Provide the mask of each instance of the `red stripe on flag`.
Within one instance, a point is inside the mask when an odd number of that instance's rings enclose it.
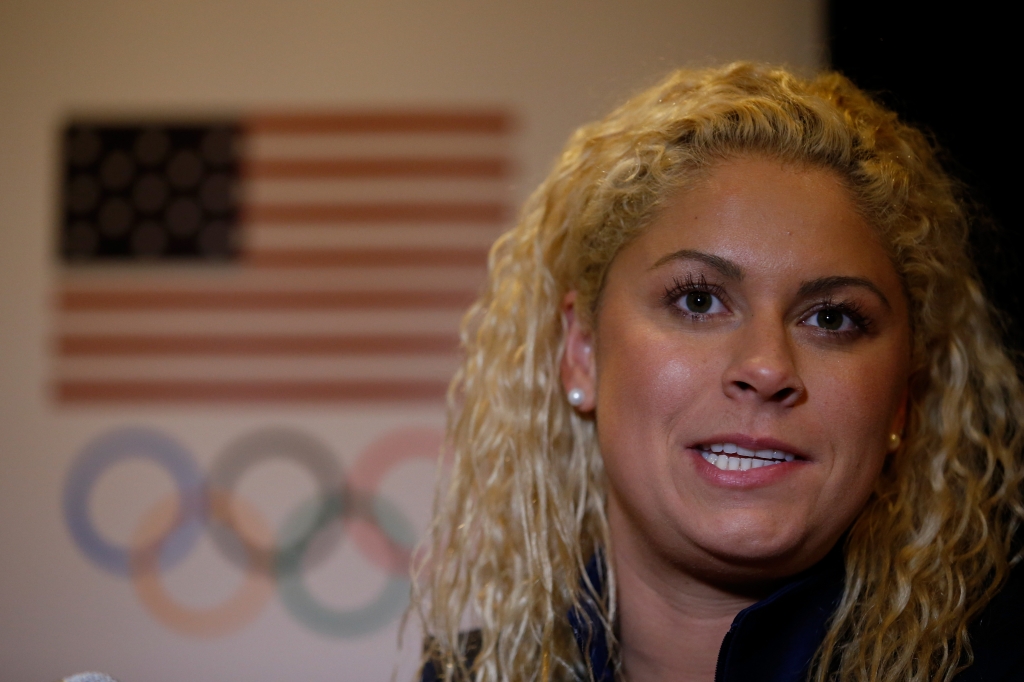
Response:
[[[244,177],[255,179],[391,178],[415,177],[420,178],[504,178],[510,175],[510,165],[505,159],[497,158],[474,159],[470,158],[453,158],[449,159],[360,159],[338,160],[282,159],[252,159],[245,162],[241,171]]]
[[[502,135],[511,132],[513,125],[512,117],[502,112],[469,112],[457,113],[449,112],[411,111],[405,112],[367,111],[358,113],[334,114],[267,114],[250,117],[242,123],[246,133],[306,134],[357,133],[469,133],[492,135]]]
[[[234,356],[271,355],[383,355],[398,354],[409,355],[454,354],[460,345],[457,335],[421,335],[399,336],[392,335],[340,336],[227,336],[68,335],[58,338],[58,353],[63,356],[108,356],[195,355]]]
[[[378,309],[403,310],[437,308],[444,309],[465,309],[476,299],[476,292],[464,291],[381,291],[359,292],[308,292],[266,291],[233,292],[219,291],[112,291],[65,291],[60,295],[58,305],[64,311],[215,310],[235,311],[300,310],[367,310]]]
[[[109,381],[60,381],[55,387],[56,399],[62,403],[158,403],[185,402],[208,403],[239,402],[296,402],[319,403],[360,402],[436,402],[444,399],[448,386],[446,381],[381,380],[305,382],[283,381],[223,382]]]
[[[304,203],[289,204],[250,204],[243,208],[243,221],[266,223],[300,223],[355,222],[380,223],[387,222],[452,223],[485,223],[496,224],[505,221],[508,211],[504,204],[492,203],[418,204],[397,205],[393,204],[351,204],[319,205]]]
[[[488,249],[353,249],[338,250],[315,249],[283,249],[249,250],[243,257],[245,262],[255,267],[276,268],[323,268],[441,266],[484,266],[487,262]]]

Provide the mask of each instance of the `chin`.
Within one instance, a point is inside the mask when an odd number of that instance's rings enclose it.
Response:
[[[717,571],[735,572],[738,579],[773,579],[792,575],[808,568],[828,553],[834,543],[816,543],[798,528],[778,528],[773,523],[769,529],[762,524],[748,524],[729,527],[719,527],[696,543],[718,566]]]

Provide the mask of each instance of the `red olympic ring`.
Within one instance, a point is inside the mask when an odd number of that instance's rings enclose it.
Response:
[[[360,499],[372,499],[382,481],[394,466],[408,460],[423,459],[436,463],[444,441],[443,435],[435,429],[423,427],[408,427],[390,433],[371,444],[348,473],[348,482],[351,492]],[[379,525],[370,522],[364,513],[344,517],[346,530],[363,553],[378,567],[393,574],[408,575],[412,556],[410,549],[400,545],[382,531]]]

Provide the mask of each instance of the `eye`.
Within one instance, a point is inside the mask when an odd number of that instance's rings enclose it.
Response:
[[[707,291],[696,290],[685,294],[677,303],[682,309],[693,314],[702,315],[714,314],[725,311],[725,307],[718,297]]]
[[[684,297],[683,302],[684,306],[691,312],[700,313],[706,313],[710,310],[713,303],[713,297],[706,292],[691,292]]]
[[[728,299],[722,286],[708,281],[701,275],[698,279],[688,274],[685,279],[674,278],[671,286],[666,289],[661,301],[672,310],[682,314],[690,320],[700,321],[708,317],[730,312],[724,301]]]
[[[841,309],[836,307],[825,307],[814,313],[804,322],[810,326],[817,327],[830,332],[842,332],[859,330],[860,326],[852,317]]]

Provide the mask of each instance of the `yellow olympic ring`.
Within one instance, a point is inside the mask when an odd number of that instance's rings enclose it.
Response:
[[[188,608],[177,603],[165,589],[160,577],[159,555],[163,544],[180,522],[181,516],[176,494],[163,500],[144,516],[133,537],[132,546],[142,549],[131,553],[131,576],[138,598],[155,618],[173,630],[183,634],[195,636],[213,636],[227,634],[256,618],[273,593],[275,587],[271,573],[263,563],[262,555],[246,550],[250,560],[242,585],[236,593],[219,605],[205,609]],[[209,491],[208,519],[212,522],[224,523],[227,519],[243,528],[249,537],[258,538],[261,544],[271,546],[273,539],[270,528],[253,508],[221,491]]]

